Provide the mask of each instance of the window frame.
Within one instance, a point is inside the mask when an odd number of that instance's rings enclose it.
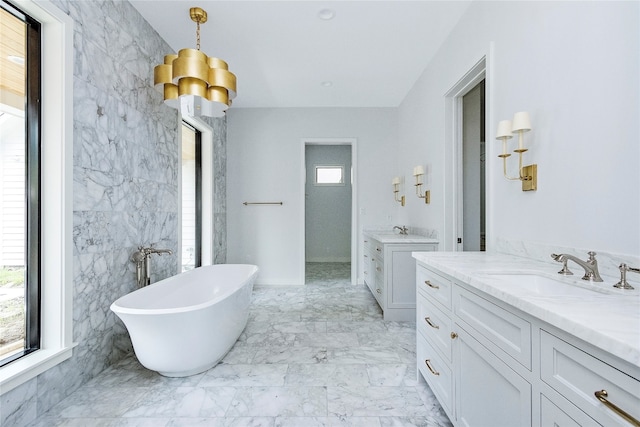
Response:
[[[40,349],[22,357],[0,368],[0,396],[71,357],[74,345],[72,333],[72,306],[73,284],[72,249],[73,224],[72,219],[73,151],[73,20],[48,0],[24,0],[19,3],[19,9],[40,23],[42,77],[41,84],[41,157],[41,170],[40,209],[47,214],[41,217],[41,233],[39,241],[41,252],[40,276],[41,280],[41,303],[40,312],[41,320]]]
[[[195,169],[194,171],[195,175],[194,185],[195,197],[195,231],[194,268],[202,266],[202,204],[203,195],[202,186],[202,176],[203,172],[202,161],[202,131],[187,121],[183,119],[180,125],[190,129],[194,133]],[[181,230],[182,228],[182,217],[181,219]],[[181,145],[185,142],[181,140]],[[181,201],[183,200],[181,192]],[[181,184],[180,188],[183,188]]]
[[[200,211],[200,232],[197,234],[200,239],[200,266],[212,265],[214,262],[214,208],[213,204],[215,188],[214,183],[214,141],[213,128],[206,122],[202,118],[190,116],[186,115],[178,115],[180,126],[184,122],[198,131],[200,135],[201,157],[201,162],[200,207],[196,209]],[[179,248],[178,252],[182,255],[182,236],[180,232],[179,241]],[[180,169],[179,174],[180,179],[179,188],[182,189],[182,184],[181,179],[182,173]],[[182,265],[180,257],[178,257],[178,269],[181,269]],[[179,214],[180,212],[179,224],[182,224],[181,213],[182,209],[180,205]],[[180,141],[180,153],[181,149],[182,140]],[[179,199],[182,200],[181,194]]]
[[[24,137],[24,178],[25,224],[24,228],[25,238],[24,252],[25,296],[24,343],[22,350],[0,359],[0,366],[4,366],[40,348],[40,227],[40,119],[41,76],[40,57],[40,23],[9,3],[3,1],[3,9],[15,19],[23,23],[25,34],[24,45],[25,62],[24,77],[26,82],[25,86]]]

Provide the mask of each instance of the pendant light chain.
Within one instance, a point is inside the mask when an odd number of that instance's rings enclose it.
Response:
[[[197,38],[196,40],[197,50],[200,51],[200,20],[199,20],[195,23],[197,23]]]

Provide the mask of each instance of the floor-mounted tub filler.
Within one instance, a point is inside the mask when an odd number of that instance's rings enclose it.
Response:
[[[111,309],[124,323],[130,335],[136,356],[143,366],[169,377],[184,377],[206,371],[216,365],[233,346],[246,326],[253,287],[258,271],[257,265],[221,264],[197,268],[160,281],[149,286],[139,289],[120,298],[111,305]]]

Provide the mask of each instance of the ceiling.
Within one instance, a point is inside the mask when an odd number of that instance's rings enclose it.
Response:
[[[177,0],[165,1],[131,0],[132,4],[174,50],[196,47],[196,24],[189,18],[189,8],[196,6],[208,11],[208,21],[201,26],[201,50],[206,54],[224,59],[238,79],[238,96],[234,101],[234,108],[273,107],[397,107],[402,101],[469,5],[471,0],[465,1],[334,1],[247,1]],[[330,20],[321,19],[319,15],[328,8],[336,15]]]
[[[16,18],[2,8],[0,10],[0,92],[6,91],[20,98],[24,97],[25,91],[25,71],[24,66],[13,61],[9,58],[25,58],[25,24],[21,20]],[[1,97],[6,103],[5,95]],[[24,105],[18,105],[22,109]]]

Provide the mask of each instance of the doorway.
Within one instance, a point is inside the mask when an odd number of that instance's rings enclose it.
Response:
[[[482,80],[462,97],[462,166],[461,170],[462,176],[462,235],[458,236],[462,239],[462,251],[486,251],[486,245],[485,194],[486,190],[485,169],[485,80]]]
[[[303,259],[305,284],[332,283],[339,282],[354,283],[353,254],[355,249],[353,233],[355,223],[354,215],[355,185],[353,181],[354,159],[354,144],[349,141],[305,141],[304,148],[304,250]]]
[[[490,200],[490,186],[486,185],[484,146],[485,123],[490,116],[490,92],[491,80],[487,70],[488,57],[482,57],[445,95],[446,112],[445,117],[445,200],[444,247],[446,251],[486,250],[490,243],[491,222],[486,215],[486,201]],[[464,143],[465,135],[468,141]]]

